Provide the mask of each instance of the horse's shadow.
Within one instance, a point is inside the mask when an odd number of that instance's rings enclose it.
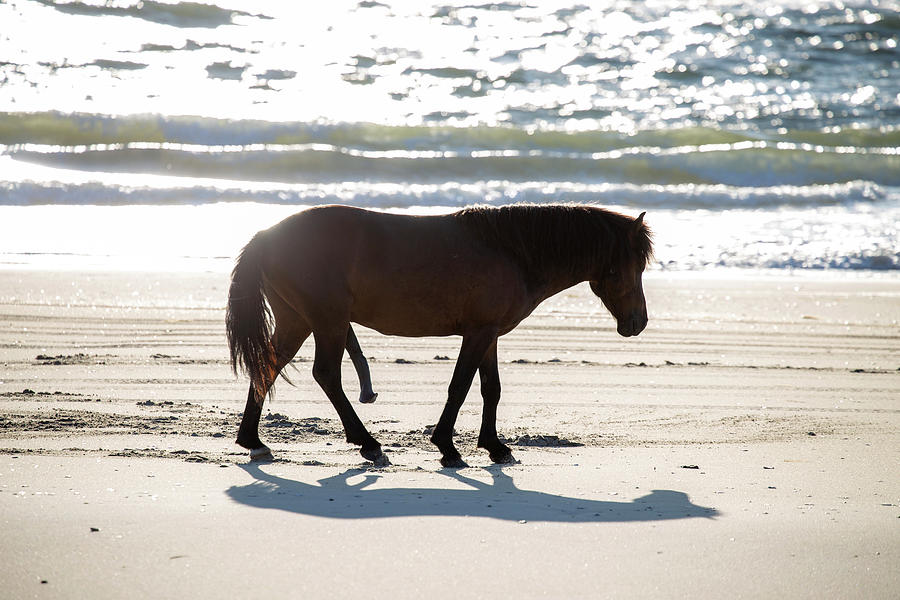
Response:
[[[514,521],[587,522],[628,522],[666,520],[716,516],[718,511],[693,504],[684,492],[668,490],[654,490],[645,496],[629,501],[594,500],[569,497],[517,488],[511,477],[498,466],[485,468],[494,480],[490,483],[467,477],[455,470],[442,470],[437,472],[466,485],[465,489],[393,487],[370,488],[382,475],[361,469],[350,469],[337,475],[320,479],[314,485],[265,473],[256,463],[240,466],[256,480],[247,485],[230,487],[225,493],[235,501],[252,507],[274,509],[315,516],[346,519],[412,516],[475,516]],[[361,477],[361,481],[349,482],[353,477]]]

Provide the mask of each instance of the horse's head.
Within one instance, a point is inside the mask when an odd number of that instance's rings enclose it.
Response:
[[[604,305],[617,320],[617,333],[626,337],[638,335],[647,326],[648,318],[645,299],[642,286],[642,275],[651,250],[649,233],[643,222],[644,212],[630,224],[627,237],[628,251],[622,254],[622,258],[609,265],[590,282],[591,289],[602,301]]]

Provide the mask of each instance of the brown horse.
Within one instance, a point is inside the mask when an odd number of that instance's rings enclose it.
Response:
[[[620,336],[637,336],[648,323],[641,275],[653,251],[649,231],[641,215],[635,219],[593,206],[573,205],[514,205],[500,207],[477,207],[442,216],[408,216],[373,212],[345,206],[324,206],[303,211],[254,236],[239,256],[232,275],[226,319],[233,369],[248,372],[252,384],[236,442],[257,457],[270,454],[257,435],[262,403],[278,375],[311,333],[315,340],[314,377],[336,409],[349,442],[361,446],[361,456],[377,463],[387,463],[380,444],[370,435],[342,390],[340,362],[346,346],[365,390],[360,399],[373,399],[366,366],[350,323],[355,322],[385,334],[416,337],[462,335],[462,344],[449,387],[448,400],[430,439],[442,453],[441,464],[449,468],[466,466],[452,441],[454,424],[477,369],[484,403],[478,446],[486,449],[495,463],[514,462],[510,449],[499,440],[496,428],[496,411],[500,396],[497,356],[497,338],[510,331],[548,297],[586,280],[615,318]]]

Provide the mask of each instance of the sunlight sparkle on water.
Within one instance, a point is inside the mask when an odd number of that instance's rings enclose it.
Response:
[[[223,12],[219,26],[176,27],[133,16],[131,1],[119,3],[122,15],[105,20],[36,3],[0,4],[6,35],[0,42],[4,58],[15,65],[0,96],[1,110],[59,110],[114,114],[159,113],[291,121],[359,121],[416,125],[438,115],[462,125],[514,122],[521,114],[559,111],[567,130],[605,129],[625,131],[693,120],[752,119],[818,109],[803,80],[803,90],[781,84],[781,94],[770,91],[771,79],[790,85],[779,75],[819,46],[848,42],[815,34],[797,40],[797,51],[773,60],[771,48],[752,35],[784,17],[785,11],[808,6],[763,2],[739,15],[731,2],[680,3],[660,2],[631,6],[628,12],[600,6],[572,11],[567,3],[548,3],[511,10],[488,11],[464,4],[399,2],[362,9],[356,2],[330,2],[312,9],[297,3],[259,2],[248,11],[246,3],[221,1],[209,7]],[[879,88],[868,81],[843,99],[850,106],[884,102]],[[876,23],[881,15],[860,9],[850,13],[866,24]],[[892,38],[869,42],[875,49],[891,50]],[[65,31],[79,31],[79,44],[73,44]],[[710,60],[718,60],[721,67],[709,70]],[[701,74],[703,86],[691,84]]]

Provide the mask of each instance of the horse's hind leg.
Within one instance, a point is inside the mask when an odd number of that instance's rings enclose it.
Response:
[[[341,383],[341,362],[348,334],[344,328],[350,324],[345,324],[332,330],[320,329],[314,330],[315,346],[315,356],[313,370],[313,376],[333,405],[343,425],[348,442],[361,446],[360,452],[363,457],[378,464],[388,464],[387,458],[383,453],[380,445],[365,428],[343,391]]]
[[[509,447],[500,442],[496,428],[496,422],[497,408],[501,393],[501,388],[498,370],[497,351],[497,346],[496,342],[489,348],[479,368],[479,372],[481,384],[481,392],[483,399],[482,423],[478,439],[478,447],[487,449],[493,462],[506,464],[516,462]]]
[[[364,403],[373,403],[377,398],[378,394],[373,391],[371,379],[368,364],[364,356],[351,325],[348,329],[346,344],[346,349],[354,366],[358,376],[360,384],[360,391],[359,402]]]
[[[239,445],[250,450],[251,459],[258,460],[271,458],[271,450],[260,441],[258,429],[265,397],[281,371],[293,358],[303,343],[309,336],[311,331],[304,321],[290,309],[277,296],[270,296],[269,301],[276,319],[276,325],[272,340],[276,358],[274,369],[269,372],[266,379],[263,393],[259,394],[252,384],[249,389],[247,403],[245,407],[236,442]]]

